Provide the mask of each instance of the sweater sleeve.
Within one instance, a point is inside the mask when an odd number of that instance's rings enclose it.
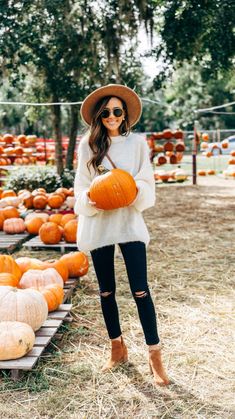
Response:
[[[92,179],[91,175],[87,167],[87,162],[90,160],[89,155],[88,144],[86,140],[81,140],[78,150],[78,162],[77,169],[75,177],[74,186],[75,202],[74,211],[77,215],[92,216],[100,212],[96,208],[89,204],[89,199],[87,195]]]
[[[150,160],[149,155],[149,148],[145,140],[141,141],[140,160],[139,171],[134,177],[138,190],[137,196],[135,200],[132,204],[135,208],[141,212],[150,207],[154,206],[155,202],[155,182],[153,170]]]

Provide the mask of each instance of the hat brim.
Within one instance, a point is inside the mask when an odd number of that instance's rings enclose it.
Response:
[[[98,101],[107,96],[113,96],[118,98],[123,99],[126,104],[128,112],[128,116],[130,125],[132,127],[137,123],[140,118],[142,111],[142,105],[140,97],[130,88],[126,86],[117,84],[110,84],[105,86],[104,86],[97,89],[87,96],[85,100],[82,103],[80,111],[82,119],[87,125],[91,125],[91,123],[94,112],[95,107]]]

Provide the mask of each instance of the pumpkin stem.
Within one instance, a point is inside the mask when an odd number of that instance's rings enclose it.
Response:
[[[102,175],[110,171],[103,166],[104,165],[99,165],[97,168],[99,175]]]

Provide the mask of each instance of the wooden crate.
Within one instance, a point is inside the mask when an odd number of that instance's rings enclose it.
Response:
[[[13,380],[19,379],[21,370],[32,370],[36,363],[39,358],[53,337],[56,333],[58,329],[69,314],[72,308],[72,304],[61,304],[57,311],[49,313],[47,319],[39,330],[35,334],[36,338],[35,343],[32,349],[28,354],[21,358],[14,360],[4,361],[0,361],[0,369],[11,370],[11,376]]]
[[[14,234],[7,234],[1,231],[0,234],[0,253],[13,253],[15,249],[21,246],[22,244],[23,243],[31,237],[28,233]]]
[[[74,250],[78,250],[76,243],[67,243],[63,241],[61,241],[57,244],[46,244],[42,242],[39,236],[36,236],[24,243],[23,246],[30,250],[41,249],[49,249],[53,250],[58,249],[62,252],[60,253],[65,253],[66,250],[72,251]]]

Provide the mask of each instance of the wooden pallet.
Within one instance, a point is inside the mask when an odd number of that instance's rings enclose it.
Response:
[[[16,234],[7,234],[3,232],[0,232],[0,253],[13,253],[16,248],[22,245],[22,243],[23,243],[31,237],[28,233]]]
[[[64,285],[64,296],[63,303],[68,302],[70,299],[75,289],[79,282],[79,277],[77,278],[69,278],[69,279]]]
[[[0,361],[0,369],[11,370],[11,379],[15,380],[19,379],[21,370],[32,370],[37,361],[53,337],[56,333],[58,329],[69,314],[72,308],[72,304],[61,304],[57,311],[49,313],[47,319],[39,330],[35,334],[36,338],[35,343],[31,351],[25,356],[19,359],[6,361]]]
[[[72,304],[65,304],[71,297],[79,281],[79,278],[71,278],[64,284],[64,295],[63,304],[60,305],[57,311],[50,312],[47,319],[39,330],[35,333],[36,337],[35,343],[31,351],[25,356],[19,359],[6,361],[0,361],[0,369],[4,369],[11,370],[11,378],[14,380],[18,380],[20,377],[20,372],[23,370],[32,370],[38,360],[44,351],[51,340],[56,334],[63,321],[71,321],[70,312],[72,308]]]
[[[67,243],[63,241],[58,242],[60,243],[54,244],[46,244],[42,242],[39,236],[36,236],[29,240],[25,243],[23,243],[23,246],[30,250],[41,249],[50,249],[54,250],[56,249],[60,249],[61,253],[65,253],[66,250],[77,250],[77,246],[76,243]]]

